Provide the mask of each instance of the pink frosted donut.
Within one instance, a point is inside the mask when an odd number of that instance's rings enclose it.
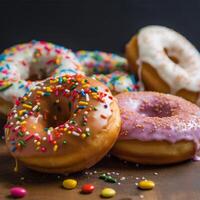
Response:
[[[125,92],[127,93],[122,93],[116,96],[118,100],[120,108],[122,121],[122,128],[117,142],[113,149],[113,154],[120,158],[130,161],[145,164],[165,164],[174,163],[193,158],[197,158],[196,155],[199,149],[200,133],[200,108],[190,102],[179,97],[167,94],[163,94],[154,92]]]

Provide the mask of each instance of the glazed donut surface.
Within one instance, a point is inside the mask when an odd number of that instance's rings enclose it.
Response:
[[[34,40],[29,43],[19,44],[5,50],[0,56],[0,100],[9,107],[9,104],[13,104],[17,98],[23,96],[27,92],[39,81],[41,81],[53,75],[55,76],[59,75],[68,74],[82,73],[82,69],[80,65],[76,59],[74,54],[69,50],[61,46],[55,45],[51,43],[43,41],[36,41]],[[7,113],[10,108],[6,109],[2,104],[0,107],[0,112]]]
[[[118,100],[121,113],[122,122],[122,126],[118,140],[113,149],[114,154],[119,157],[132,161],[147,164],[157,164],[172,163],[181,161],[195,157],[198,150],[199,150],[200,130],[200,108],[193,104],[181,98],[172,95],[162,94],[154,92],[132,92],[128,93],[122,93],[116,96]]]
[[[165,27],[159,26],[148,26],[141,29],[137,35],[132,38],[126,47],[126,55],[129,61],[132,66],[134,72],[138,73],[140,80],[143,81],[144,85],[147,90],[151,90],[166,93],[177,94],[175,95],[181,96],[195,103],[199,104],[198,99],[199,101],[198,94],[200,90],[199,86],[200,84],[200,55],[196,48],[184,37],[171,29]]]
[[[101,51],[90,51],[80,50],[76,52],[77,59],[83,67],[83,70],[86,75],[91,77],[105,84],[110,89],[113,94],[117,94],[121,92],[134,91],[138,90],[138,86],[136,81],[135,76],[128,71],[128,64],[127,59],[116,54],[103,52]]]
[[[120,128],[120,115],[118,106],[115,99],[110,92],[108,88],[99,82],[90,78],[87,78],[81,75],[76,75],[72,76],[66,75],[58,78],[51,78],[43,82],[37,84],[32,90],[19,100],[8,116],[8,122],[6,126],[6,141],[11,154],[18,160],[23,162],[29,167],[40,171],[61,173],[64,172],[75,172],[89,167],[93,165],[103,157],[110,149],[117,138]]]

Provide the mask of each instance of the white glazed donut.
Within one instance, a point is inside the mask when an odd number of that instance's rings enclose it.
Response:
[[[10,48],[5,50],[0,57],[0,100],[1,104],[0,108],[0,112],[6,114],[10,108],[17,98],[22,96],[29,91],[31,87],[35,85],[39,81],[41,81],[46,78],[52,75],[56,76],[58,75],[71,74],[75,74],[78,72],[83,74],[81,67],[76,59],[74,54],[69,50],[65,48],[48,42],[40,41],[33,41],[23,44],[19,44]]]
[[[200,89],[200,55],[197,49],[183,36],[171,29],[165,27],[159,26],[148,26],[141,29],[137,35],[133,37],[127,45],[126,50],[126,54],[133,68],[137,65],[137,70],[140,76],[140,78],[144,83],[146,89],[151,90],[155,90],[160,92],[164,92],[178,95],[183,97],[194,102],[198,100],[196,97],[192,99],[190,98],[191,94],[185,94],[187,90],[187,92],[199,93]]]

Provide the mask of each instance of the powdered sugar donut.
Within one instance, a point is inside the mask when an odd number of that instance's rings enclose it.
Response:
[[[0,112],[6,114],[10,108],[17,98],[22,96],[29,91],[31,87],[35,85],[39,81],[41,81],[46,78],[52,75],[56,76],[59,75],[68,74],[83,73],[80,65],[71,51],[65,48],[48,42],[40,41],[33,41],[23,44],[19,44],[7,49],[1,54],[0,58]]]
[[[101,51],[89,51],[81,50],[77,52],[76,53],[77,58],[83,67],[86,75],[91,76],[97,80],[107,85],[114,95],[121,92],[132,91],[134,91],[138,89],[138,87],[134,75],[129,73],[128,70],[128,63],[126,59],[116,54],[103,52]]]
[[[200,78],[200,55],[196,48],[184,37],[178,33],[171,29],[165,27],[159,26],[148,26],[141,29],[137,35],[132,38],[126,47],[126,55],[132,67],[133,71],[139,74],[139,78],[143,81],[145,88],[148,90],[161,92],[175,94],[183,97],[195,103],[199,104]]]

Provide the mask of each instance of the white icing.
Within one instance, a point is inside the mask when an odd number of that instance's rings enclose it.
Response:
[[[48,77],[52,75],[59,76],[57,75],[71,74],[82,73],[80,66],[74,55],[70,50],[63,47],[52,44],[52,43],[36,41],[29,42],[31,43],[21,44],[17,45],[5,50],[1,55],[5,57],[0,61],[0,69],[1,67],[0,76],[0,82],[5,80],[14,85],[5,90],[0,92],[0,98],[1,98],[7,101],[12,102],[17,98],[22,96],[34,86],[39,82],[41,82],[44,80],[38,81],[26,81],[31,74],[36,74],[40,80],[42,72],[41,71],[45,72]],[[50,62],[57,59],[60,60],[58,64]],[[39,57],[36,57],[35,55],[39,49]],[[6,73],[3,72],[6,71]]]
[[[138,36],[139,58],[139,62],[144,62],[149,64],[156,70],[159,75],[170,87],[172,93],[176,93],[179,89],[185,89],[196,92],[200,92],[200,55],[196,48],[184,37],[178,33],[171,29],[165,27],[159,26],[148,26],[143,28],[139,32]],[[169,56],[173,56],[178,58],[178,64],[174,63],[166,54],[165,49],[166,49]]]

